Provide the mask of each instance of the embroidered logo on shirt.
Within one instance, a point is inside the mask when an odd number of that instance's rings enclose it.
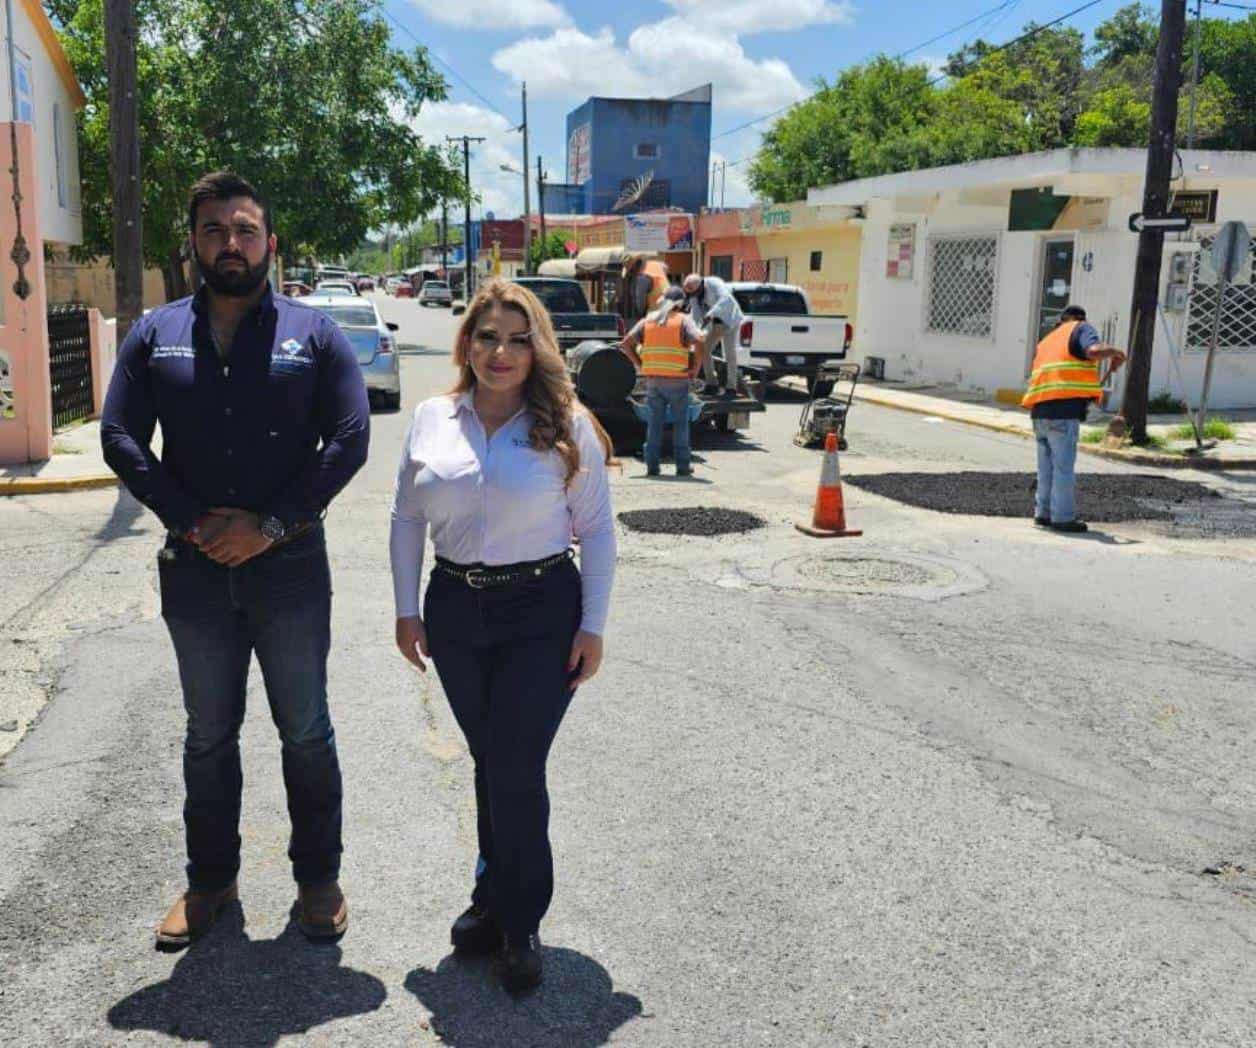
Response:
[[[271,365],[272,372],[293,373],[311,367],[313,362],[305,345],[297,339],[289,338],[280,343],[273,351]]]
[[[290,338],[281,343],[278,349],[279,354],[290,359],[297,358],[304,358],[306,355],[305,347],[300,341]]]
[[[511,442],[514,447],[521,448],[530,448],[531,446],[529,440],[525,438],[514,437]]]
[[[168,345],[159,345],[154,347],[150,355],[150,366],[158,360],[175,358],[194,359],[196,350],[190,346]]]

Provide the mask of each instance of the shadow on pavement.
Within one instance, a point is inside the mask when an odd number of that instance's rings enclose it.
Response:
[[[250,940],[245,933],[242,908],[237,904],[225,911],[212,932],[181,955],[168,979],[135,991],[108,1010],[109,1025],[118,1030],[148,1030],[187,1041],[203,1041],[216,1046],[268,1048],[286,1036],[304,1033],[327,1022],[380,1009],[388,994],[383,983],[372,975],[339,966],[342,953],[338,946],[310,944],[291,922],[276,940]]]
[[[123,487],[119,485],[117,498],[109,518],[93,537],[98,541],[105,542],[124,537],[144,534],[143,529],[134,526],[144,512],[144,506]]]
[[[606,969],[589,957],[569,949],[543,947],[546,980],[538,990],[516,999],[499,985],[491,959],[447,955],[434,970],[418,967],[409,974],[404,984],[431,1014],[433,1031],[448,1045],[460,1048],[500,1048],[509,1044],[535,1048],[591,1048],[604,1044],[617,1029],[643,1013],[642,1001],[632,995],[613,991],[612,979]]]

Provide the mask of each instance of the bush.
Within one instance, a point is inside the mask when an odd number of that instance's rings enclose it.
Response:
[[[1080,438],[1080,442],[1084,444],[1098,444],[1102,442],[1105,436],[1106,432],[1103,428],[1097,427],[1088,427],[1083,429]]]
[[[1186,406],[1182,401],[1175,397],[1166,390],[1162,390],[1149,399],[1148,406],[1148,412],[1154,414],[1182,414],[1186,412]]]

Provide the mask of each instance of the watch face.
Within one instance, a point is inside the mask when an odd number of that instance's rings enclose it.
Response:
[[[274,517],[267,517],[261,522],[260,529],[263,535],[272,541],[277,541],[284,536],[285,530],[283,523],[278,519]]]

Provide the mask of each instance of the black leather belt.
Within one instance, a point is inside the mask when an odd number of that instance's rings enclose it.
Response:
[[[500,588],[544,576],[552,569],[570,561],[574,558],[574,550],[569,548],[562,553],[538,560],[505,565],[460,565],[440,557],[436,558],[434,570],[463,582],[474,589]]]

